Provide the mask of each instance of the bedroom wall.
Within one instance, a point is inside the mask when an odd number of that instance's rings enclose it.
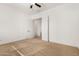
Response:
[[[36,14],[31,17],[33,18],[37,18],[42,17],[42,19],[43,21],[43,18],[49,16],[49,38],[50,42],[54,42],[63,44],[72,46],[77,47],[79,48],[79,25],[78,27],[79,23],[79,4],[64,4],[59,6],[58,6],[47,11]],[[43,39],[46,40],[48,39]]]
[[[8,43],[11,42],[21,40],[27,38],[25,39],[32,38],[34,35],[33,30],[32,26],[33,28],[32,23],[32,19],[31,21],[28,17],[30,16],[27,15],[22,11],[17,8],[17,9],[11,6],[4,4],[0,4],[0,44]]]

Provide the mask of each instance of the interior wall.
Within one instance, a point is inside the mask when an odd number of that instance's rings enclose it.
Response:
[[[32,24],[33,26],[32,22],[33,21],[28,18],[30,16],[26,15],[23,11],[20,11],[17,7],[17,9],[9,5],[9,6],[6,4],[0,4],[0,44],[8,43],[11,42],[23,39],[28,38],[30,38],[34,36],[33,30],[32,26],[33,28]]]
[[[36,18],[40,17],[44,18],[45,16],[49,16],[49,38],[51,42],[54,42],[68,45],[72,46],[79,47],[79,25],[78,27],[79,23],[79,4],[64,4],[60,6],[58,6],[55,8],[53,8],[50,10],[43,12],[37,14],[32,16],[32,18]],[[46,39],[44,38],[43,38],[44,40]],[[45,30],[44,28],[43,30]]]

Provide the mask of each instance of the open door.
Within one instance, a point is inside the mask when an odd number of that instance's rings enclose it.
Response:
[[[42,40],[48,41],[49,43],[49,17],[48,16],[44,16],[43,18],[42,16]]]
[[[49,41],[49,17],[47,16],[43,16],[43,17],[32,20],[34,21],[34,27],[35,37],[40,37],[42,40],[50,42]]]
[[[42,25],[41,18],[40,18],[33,20],[34,22],[34,27],[35,37],[38,37],[42,39],[42,30],[41,32],[42,28]]]

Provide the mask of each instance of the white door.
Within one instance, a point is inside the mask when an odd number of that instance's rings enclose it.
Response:
[[[49,28],[48,25],[49,27],[48,19],[49,21],[48,16],[44,16],[43,18],[42,16],[42,40],[49,41]]]

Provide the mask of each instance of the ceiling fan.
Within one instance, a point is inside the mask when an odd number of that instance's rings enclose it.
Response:
[[[31,10],[32,9],[34,5],[40,8],[41,8],[41,5],[37,3],[33,3],[35,4],[30,5]]]

